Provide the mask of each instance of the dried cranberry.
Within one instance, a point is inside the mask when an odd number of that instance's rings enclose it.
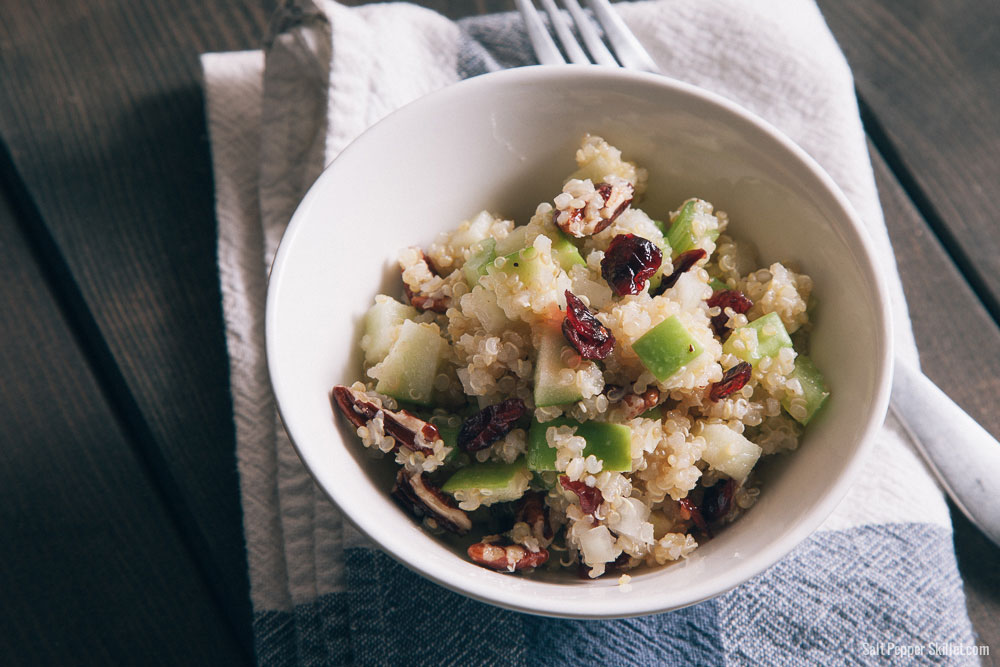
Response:
[[[466,420],[463,424],[458,434],[457,443],[460,448],[470,452],[484,449],[507,434],[514,428],[515,424],[526,412],[526,406],[520,398],[511,398],[485,408]]]
[[[721,480],[705,491],[701,505],[701,514],[709,521],[716,521],[725,517],[731,511],[737,486],[735,480]]]
[[[708,537],[712,537],[712,533],[700,510],[688,496],[678,501],[681,509],[680,514],[683,519],[691,519],[697,529]]]
[[[566,316],[562,324],[562,330],[566,339],[579,354],[585,359],[598,360],[606,358],[611,352],[615,343],[615,339],[611,331],[600,322],[581,300],[566,289],[565,294],[567,303]]]
[[[560,484],[567,490],[576,494],[580,501],[581,510],[587,514],[593,514],[603,502],[603,495],[599,488],[589,486],[585,483],[581,481],[571,481],[568,476],[563,475],[559,477]]]
[[[698,248],[682,252],[673,260],[672,267],[672,273],[668,276],[664,276],[654,294],[650,291],[653,296],[661,294],[668,289],[674,286],[682,274],[688,271],[699,261],[708,255],[704,249]]]
[[[662,260],[662,254],[659,248],[647,239],[631,234],[619,234],[613,239],[601,263],[602,275],[618,296],[640,293],[646,282],[660,267]]]
[[[754,304],[743,293],[737,290],[721,290],[713,293],[706,303],[710,308],[719,307],[721,310],[720,314],[711,318],[711,325],[715,333],[720,339],[725,336],[728,330],[726,325],[730,317],[724,312],[727,307],[740,314],[746,314]]]
[[[731,368],[725,372],[722,380],[713,384],[709,392],[709,398],[714,402],[730,395],[743,388],[750,379],[752,371],[752,365],[744,361]]]

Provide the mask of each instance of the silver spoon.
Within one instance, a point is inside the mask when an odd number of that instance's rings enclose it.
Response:
[[[965,516],[996,544],[1000,547],[1000,442],[975,421],[919,370],[897,357],[893,377],[890,408],[914,442],[942,486]]]

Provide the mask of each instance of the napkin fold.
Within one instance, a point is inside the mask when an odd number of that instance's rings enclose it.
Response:
[[[536,63],[520,17],[512,12],[454,21],[407,3],[379,4],[350,9],[327,0],[288,1],[276,14],[265,50],[202,56],[216,195],[219,267],[228,347],[257,658],[259,664],[796,664],[867,663],[891,657],[895,647],[920,646],[927,661],[975,661],[946,648],[974,645],[951,539],[951,524],[944,498],[891,416],[880,431],[873,453],[845,500],[817,532],[776,566],[723,596],[683,610],[627,620],[579,621],[533,617],[488,606],[445,590],[400,566],[354,531],[311,480],[280,426],[269,385],[264,353],[264,309],[267,274],[278,241],[298,201],[325,166],[358,134],[403,104],[462,79],[499,69]],[[814,3],[804,0],[746,3],[735,0],[665,0],[615,5],[665,74],[722,94],[762,116],[790,136],[830,173],[865,221],[889,280],[898,353],[917,361],[903,294],[877,196],[848,66]]]

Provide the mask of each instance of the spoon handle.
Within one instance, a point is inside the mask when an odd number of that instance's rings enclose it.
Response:
[[[975,421],[920,371],[896,357],[890,407],[915,443],[939,481],[956,505],[966,517],[996,544],[1000,546],[1000,443]]]

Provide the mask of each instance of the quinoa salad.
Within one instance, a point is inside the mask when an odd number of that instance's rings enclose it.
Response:
[[[397,295],[378,295],[362,323],[363,379],[332,388],[331,404],[373,455],[391,458],[399,466],[391,493],[427,530],[458,541],[472,562],[502,572],[571,568],[587,579],[612,574],[627,583],[632,568],[662,565],[685,557],[752,506],[760,493],[754,470],[762,457],[796,449],[802,432],[830,394],[808,355],[812,279],[781,262],[761,267],[751,244],[736,240],[740,223],[696,197],[654,217],[640,209],[648,174],[600,137],[587,135],[575,155],[578,168],[524,225],[483,210],[424,248],[404,248],[398,257],[403,282]]]

